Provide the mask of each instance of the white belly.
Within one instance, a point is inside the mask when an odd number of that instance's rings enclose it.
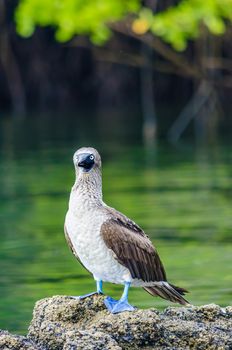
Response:
[[[131,282],[131,275],[128,269],[117,262],[113,255],[113,252],[107,248],[100,234],[100,230],[102,223],[105,219],[102,213],[89,213],[80,217],[75,216],[71,211],[68,211],[66,216],[65,223],[70,239],[74,247],[76,253],[84,266],[93,274],[95,279],[106,281],[113,283],[121,284],[126,281]]]

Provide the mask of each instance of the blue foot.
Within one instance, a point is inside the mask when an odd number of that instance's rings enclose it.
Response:
[[[117,313],[119,313],[125,311],[134,311],[136,308],[129,304],[127,300],[119,299],[121,300],[116,300],[110,297],[106,297],[104,301],[105,305],[110,312],[114,314]]]
[[[103,293],[101,292],[96,292],[98,291],[90,293],[84,295],[78,296],[71,296],[71,298],[78,299],[84,299],[93,295],[97,295],[95,294],[99,295],[103,295]]]

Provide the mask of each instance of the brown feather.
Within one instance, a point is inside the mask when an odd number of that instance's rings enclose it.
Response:
[[[156,251],[151,242],[144,232],[134,223],[116,211],[114,213],[114,217],[109,218],[101,227],[101,233],[105,243],[109,249],[111,249],[115,254],[118,261],[124,266],[128,268],[131,274],[134,279],[139,279],[145,282],[158,281],[166,281],[166,276],[165,271],[157,252]]]
[[[159,296],[164,299],[179,303],[183,305],[189,304],[187,300],[184,298],[183,297],[184,293],[187,293],[187,291],[182,288],[177,287],[173,285],[166,283],[165,284],[161,282],[159,285],[157,285],[150,287],[144,287],[144,291],[145,290],[150,294],[154,296]]]
[[[107,247],[113,251],[118,262],[129,269],[130,272],[133,279],[139,279],[145,282],[159,282],[150,287],[143,287],[147,292],[154,296],[159,296],[164,299],[179,303],[184,305],[189,303],[183,296],[187,291],[183,288],[177,287],[167,282],[165,271],[158,254],[156,250],[147,236],[141,228],[120,213],[109,207],[110,214],[111,214],[108,220],[101,226],[101,233]]]

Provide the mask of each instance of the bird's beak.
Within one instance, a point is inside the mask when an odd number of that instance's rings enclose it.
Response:
[[[78,156],[78,167],[84,168],[82,169],[86,172],[87,172],[93,167],[94,163],[94,159],[90,159],[90,154],[88,153],[83,153]]]

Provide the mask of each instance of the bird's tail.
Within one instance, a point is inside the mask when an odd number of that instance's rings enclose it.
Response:
[[[176,302],[183,305],[189,304],[189,302],[182,296],[186,293],[188,293],[188,291],[182,288],[173,285],[165,281],[159,281],[161,282],[157,282],[154,286],[148,287],[143,287],[148,293],[154,296],[159,296],[164,299],[169,300],[173,302]]]

